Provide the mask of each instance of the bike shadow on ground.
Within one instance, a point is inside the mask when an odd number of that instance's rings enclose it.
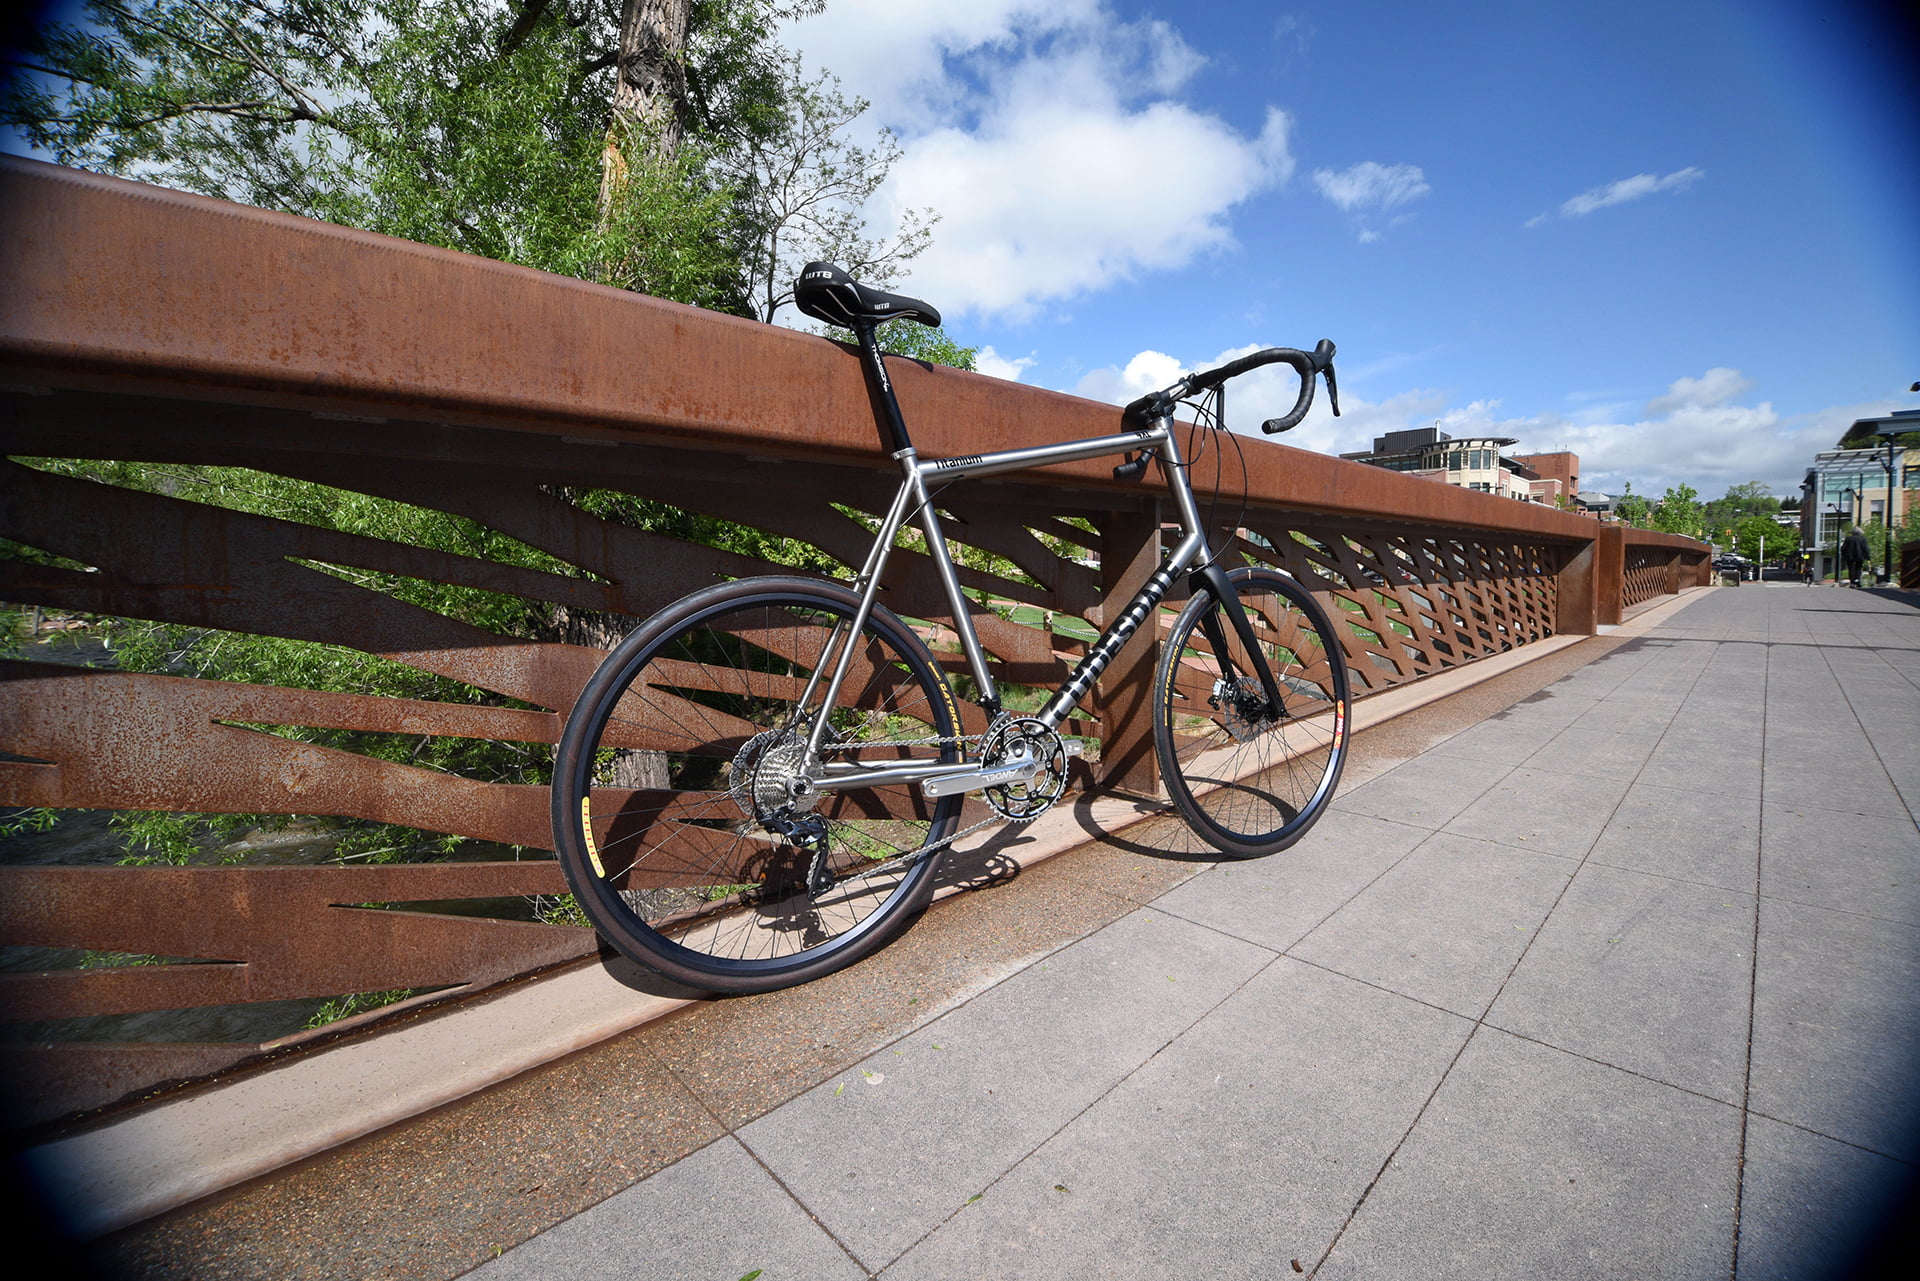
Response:
[[[933,891],[936,895],[982,890],[1012,883],[1029,867],[1051,855],[1093,843],[1141,857],[1188,864],[1214,864],[1222,856],[1192,831],[1170,804],[1160,799],[1089,789],[1072,795],[1060,807],[1071,819],[1072,829],[1063,829],[1057,821],[1042,827],[1022,824],[1000,826],[978,844],[947,851],[935,873]],[[601,940],[598,963],[609,978],[640,994],[676,1000],[701,1000],[714,994],[675,982],[628,958]],[[1112,806],[1107,806],[1104,820],[1094,812],[1097,803],[1117,798],[1137,802],[1122,825],[1112,825]],[[979,816],[969,812],[961,822],[977,821]]]
[[[1012,880],[1025,868],[1049,856],[1092,843],[1142,857],[1185,863],[1214,863],[1220,854],[1195,834],[1169,802],[1163,799],[1107,790],[1088,789],[1072,794],[1059,808],[1071,819],[1072,829],[1063,830],[1060,824],[1003,826],[977,846],[949,852],[936,879],[936,888],[978,889]],[[1114,800],[1133,802],[1121,823],[1114,820]]]

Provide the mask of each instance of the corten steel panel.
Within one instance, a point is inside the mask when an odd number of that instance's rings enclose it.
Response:
[[[1590,543],[1582,547],[1561,549],[1562,560],[1557,589],[1557,611],[1556,630],[1562,634],[1591,635],[1596,633],[1598,624],[1598,606],[1597,543]]]
[[[486,983],[590,953],[594,946],[589,932],[569,927],[354,906],[362,904],[563,892],[565,886],[555,863],[532,861],[508,864],[440,864],[374,867],[187,868],[168,867],[0,868],[0,896],[9,906],[0,923],[0,945],[63,946],[199,962],[0,976],[0,1005],[11,1019],[54,1019],[390,989]]]
[[[1603,524],[1595,544],[1597,571],[1597,623],[1604,625],[1620,625],[1627,603],[1625,592],[1626,529],[1616,524]]]
[[[0,157],[0,211],[9,233],[0,244],[0,362],[45,385],[111,387],[272,405],[325,404],[339,409],[503,425],[554,435],[637,433],[740,452],[875,460],[879,444],[856,357],[820,338],[431,247],[32,161]],[[1578,542],[1593,536],[1590,519],[1251,439],[1244,442],[1252,501],[1322,513],[1389,514],[1417,523],[1457,524]],[[894,383],[922,454],[957,455],[1111,432],[1121,426],[1116,408],[982,376],[893,360]],[[1112,490],[1110,459],[1046,468],[1048,473]]]
[[[1159,622],[1167,612],[1163,607],[1149,625],[1143,625],[1115,657],[1096,694],[1105,731],[1097,776],[1103,785],[1147,796],[1161,795],[1160,778],[1152,737],[1154,684],[1160,653]],[[1108,598],[1118,601],[1130,600],[1161,565],[1163,550],[1158,512],[1114,516],[1105,524],[1102,555]]]
[[[752,556],[595,517],[574,499],[587,490],[614,490],[751,527],[857,565],[893,488],[855,358],[824,340],[435,249],[30,162],[0,159],[0,432],[8,455],[248,468],[467,518],[558,562],[540,570],[324,529],[289,519],[0,463],[0,526],[22,543],[89,566],[86,570],[0,562],[0,600],[346,647],[459,682],[468,692],[439,702],[15,663],[0,665],[0,747],[26,760],[0,761],[0,803],[357,817],[529,846],[547,845],[545,788],[453,776],[285,737],[257,727],[459,736],[546,745],[612,636],[681,594],[722,578],[791,570]],[[341,904],[558,892],[557,866],[539,862],[399,868],[12,868],[0,886],[0,938],[200,961],[9,980],[17,1013],[39,1016],[486,981],[591,947],[585,933],[507,922],[359,910]],[[1588,519],[1248,439],[1222,477],[1223,498],[1248,502],[1239,553],[1295,573],[1338,618],[1361,694],[1553,634],[1565,559],[1611,538],[1613,575],[1597,570],[1596,598],[1619,614],[1621,532]],[[1108,458],[943,491],[963,582],[996,602],[970,607],[997,676],[1012,685],[1057,685],[1086,644],[1014,621],[1015,604],[1094,621],[1104,617],[1101,571],[1084,561],[1113,541],[1150,548],[1156,485],[1115,483]],[[1121,426],[1114,407],[896,359],[889,363],[922,453],[946,456],[1110,432]],[[527,601],[551,639],[504,636],[409,603],[378,583],[441,583]],[[950,671],[964,668],[926,556],[903,547],[888,570],[886,603],[922,631]],[[1146,740],[1124,678],[1067,729],[1106,736],[1123,768]],[[98,1101],[105,1064],[125,1068],[129,1087],[204,1057],[126,1052],[74,1063],[75,1099]],[[1633,532],[1651,553],[1699,545]],[[967,732],[985,729],[978,708],[964,706]]]

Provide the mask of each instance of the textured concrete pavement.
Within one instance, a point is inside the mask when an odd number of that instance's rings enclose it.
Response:
[[[1920,608],[1893,595],[1773,583],[1701,593],[1660,625],[1491,718],[1346,786],[1326,820],[1295,849],[1262,861],[1216,864],[951,1008],[840,1073],[480,1268],[475,1278],[684,1278],[1223,1277],[1817,1277],[1849,1274],[1912,1180],[1920,1152],[1920,834]]]

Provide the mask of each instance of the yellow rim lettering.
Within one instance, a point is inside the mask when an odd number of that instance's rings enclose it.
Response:
[[[604,879],[606,875],[592,831],[590,805],[590,797],[582,796],[581,801],[581,827],[590,862],[595,873]]]

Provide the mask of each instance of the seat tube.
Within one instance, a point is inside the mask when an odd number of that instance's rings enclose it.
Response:
[[[985,656],[972,623],[968,606],[935,509],[926,491],[923,478],[915,465],[910,471],[910,483],[915,487],[919,510],[919,523],[927,541],[928,550],[944,592],[954,613],[955,628],[979,692],[979,702],[993,714],[999,710],[997,687],[988,669]]]

